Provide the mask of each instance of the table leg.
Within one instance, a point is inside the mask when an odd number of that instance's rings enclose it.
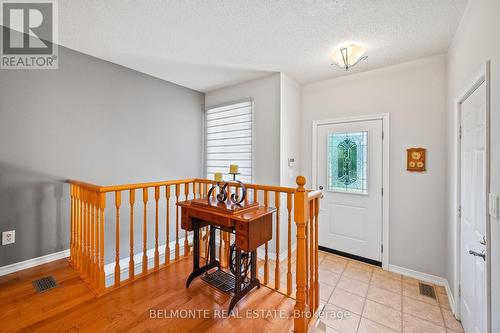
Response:
[[[200,225],[197,221],[193,220],[193,245],[193,270],[189,276],[186,282],[186,288],[188,288],[191,282],[197,277],[201,275],[211,269],[216,267],[220,270],[220,263],[216,260],[215,255],[215,234],[213,229],[215,228],[211,227],[209,244],[210,250],[210,259],[208,264],[201,267],[199,265],[199,247],[200,249],[199,240],[199,231],[200,233],[199,225]]]
[[[256,287],[259,288],[260,286],[260,281],[256,277],[256,259],[257,259],[255,250],[251,252],[251,276],[250,283],[241,290],[241,251],[237,247],[236,252],[236,271],[237,273],[235,279],[235,292],[233,297],[231,300],[228,311],[231,312],[236,304],[240,300],[254,288]]]

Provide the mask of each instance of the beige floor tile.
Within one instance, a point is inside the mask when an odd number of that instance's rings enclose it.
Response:
[[[402,294],[396,293],[377,287],[371,284],[368,291],[367,298],[369,299],[388,306],[400,311],[402,304]]]
[[[344,270],[346,266],[346,263],[337,261],[329,260],[329,258],[325,258],[319,266],[320,269],[327,270],[337,274],[341,274]]]
[[[324,332],[329,333],[343,333],[339,331],[332,328],[328,326],[327,325],[325,329],[327,330]]]
[[[446,333],[446,329],[444,327],[436,325],[428,321],[412,316],[408,314],[403,314],[403,333]]]
[[[403,283],[403,295],[406,296],[431,304],[437,306],[439,305],[438,300],[424,295],[420,295],[419,288],[419,286],[414,284]]]
[[[343,309],[332,304],[327,304],[324,310],[321,315],[321,320],[328,326],[343,333],[356,333],[360,319],[360,316]]]
[[[349,267],[357,268],[360,269],[371,272],[377,267],[366,263],[354,260],[348,260],[347,265]]]
[[[403,283],[406,283],[418,285],[420,281],[420,280],[410,277],[406,276],[405,276],[403,274],[402,279]]]
[[[333,292],[329,300],[329,304],[330,303],[359,315],[362,313],[365,300],[365,298],[348,292],[340,288],[336,288]]]
[[[451,311],[443,309],[442,311],[443,313],[444,320],[446,327],[459,332],[463,332],[463,328],[460,322],[456,319]]]
[[[397,293],[402,293],[402,285],[401,281],[385,277],[383,277],[379,275],[374,275],[371,280],[371,284],[377,287]]]
[[[393,333],[397,332],[387,327],[372,321],[366,318],[361,318],[360,324],[359,326],[358,333]]]
[[[444,326],[443,317],[441,313],[441,309],[437,306],[436,306],[420,301],[414,299],[409,297],[403,296],[403,312],[420,318],[429,321],[441,326]]]
[[[438,299],[440,306],[445,309],[450,310],[451,310],[450,304],[449,303],[448,296],[445,294],[437,293],[436,295]]]
[[[327,283],[319,282],[320,288],[320,300],[327,302],[330,298],[335,288],[335,287],[328,284]]]
[[[399,274],[384,270],[375,270],[374,273],[375,276],[380,276],[382,277],[394,279],[399,281],[402,280],[402,276],[403,275]]]
[[[334,286],[336,285],[340,277],[340,275],[328,270],[325,270],[320,267],[318,270],[318,281],[321,282]]]
[[[354,294],[360,296],[365,297],[367,293],[369,285],[366,283],[350,278],[346,276],[342,276],[339,281],[337,285],[337,287]]]
[[[446,290],[444,286],[435,286],[436,292],[441,294],[445,294],[445,295],[447,294]]]
[[[348,259],[344,257],[336,255],[329,253],[327,253],[325,257],[326,260],[335,261],[343,263],[347,263]]]
[[[349,263],[344,271],[343,275],[363,282],[367,283],[370,281],[372,272],[370,271],[358,268],[354,266],[349,266]]]
[[[362,316],[383,325],[388,327],[398,332],[401,332],[402,316],[401,312],[382,304],[380,304],[370,300],[366,300]]]

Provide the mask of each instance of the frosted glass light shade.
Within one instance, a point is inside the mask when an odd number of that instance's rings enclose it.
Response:
[[[365,51],[363,47],[356,45],[348,45],[338,49],[333,52],[332,58],[335,64],[341,68],[347,70],[351,67],[355,65],[359,62],[367,58],[368,57],[364,56]]]

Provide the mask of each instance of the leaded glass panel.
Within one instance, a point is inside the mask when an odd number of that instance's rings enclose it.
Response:
[[[367,193],[368,189],[367,168],[367,156],[368,132],[351,132],[349,133],[335,133],[329,134],[327,138],[328,156],[328,180],[327,189],[330,191],[336,191],[358,193]]]

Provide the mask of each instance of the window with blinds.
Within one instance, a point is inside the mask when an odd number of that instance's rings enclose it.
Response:
[[[253,105],[252,101],[244,101],[222,106],[210,108],[206,110],[206,129],[205,152],[206,178],[213,179],[215,172],[223,172],[225,180],[229,180],[229,164],[238,164],[240,175],[236,178],[247,183],[252,183],[252,111]]]

